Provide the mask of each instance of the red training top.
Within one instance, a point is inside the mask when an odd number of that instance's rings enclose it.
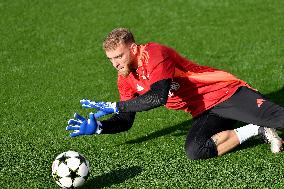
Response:
[[[248,86],[245,82],[237,78],[231,74],[224,71],[209,67],[199,65],[181,56],[174,50],[168,47],[155,43],[146,43],[148,44],[138,46],[139,53],[138,60],[141,64],[136,71],[136,73],[131,73],[126,77],[119,75],[118,78],[118,87],[121,101],[125,101],[134,98],[138,95],[142,95],[149,90],[151,85],[159,80],[168,79],[172,79],[171,87],[168,96],[166,107],[170,109],[181,110],[191,113],[194,118],[196,116],[231,97],[240,86]]]

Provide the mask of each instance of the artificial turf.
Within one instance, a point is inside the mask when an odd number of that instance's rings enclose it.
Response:
[[[272,154],[268,146],[257,139],[249,141],[229,154],[208,160],[194,161],[187,159],[184,150],[184,141],[191,124],[191,116],[183,112],[168,110],[161,108],[137,114],[134,126],[127,132],[114,135],[98,135],[70,138],[65,130],[68,121],[76,111],[85,116],[92,110],[85,110],[80,107],[79,100],[84,98],[109,101],[118,101],[118,95],[116,87],[116,72],[106,58],[101,46],[102,41],[108,32],[117,27],[128,27],[134,33],[138,43],[153,41],[173,47],[186,57],[203,65],[211,66],[229,71],[258,89],[280,105],[284,106],[284,1],[254,0],[206,0],[202,1],[194,0],[185,1],[179,0],[134,1],[62,0],[57,1],[47,0],[0,0],[0,82],[1,86],[0,111],[1,121],[0,134],[0,184],[1,188],[57,188],[51,176],[51,164],[55,157],[64,151],[75,150],[85,155],[91,163],[91,175],[84,188],[260,188],[284,188],[283,170],[283,153]]]

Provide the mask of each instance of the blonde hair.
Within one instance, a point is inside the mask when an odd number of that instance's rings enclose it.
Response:
[[[135,43],[134,37],[132,33],[126,28],[117,28],[113,30],[108,34],[103,43],[103,48],[105,51],[114,50],[118,47],[118,45],[122,43],[123,44]]]

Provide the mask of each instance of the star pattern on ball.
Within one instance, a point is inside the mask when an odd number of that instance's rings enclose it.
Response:
[[[80,155],[75,157],[80,160],[80,164],[85,163],[86,163],[85,160],[85,159],[82,155],[78,154]]]
[[[73,170],[69,168],[70,174],[66,177],[70,177],[72,181],[73,182],[75,178],[80,177],[80,175],[78,173],[78,169],[74,170]]]
[[[64,162],[65,163],[67,161],[65,160],[69,158],[67,157],[66,156],[65,154],[63,155],[59,158],[58,159],[60,163]]]
[[[63,188],[75,188],[81,186],[85,183],[87,179],[90,174],[89,166],[89,162],[84,156],[77,152],[73,151],[67,151],[58,156],[57,157],[53,163],[52,168],[52,176],[56,183],[58,185]]]
[[[59,181],[62,177],[60,177],[57,173],[57,172],[53,173],[52,175],[55,181]]]

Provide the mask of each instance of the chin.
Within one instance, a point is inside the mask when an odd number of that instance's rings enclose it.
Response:
[[[119,71],[119,75],[121,75],[125,77],[126,77],[130,74],[130,70],[122,70],[124,71]]]

